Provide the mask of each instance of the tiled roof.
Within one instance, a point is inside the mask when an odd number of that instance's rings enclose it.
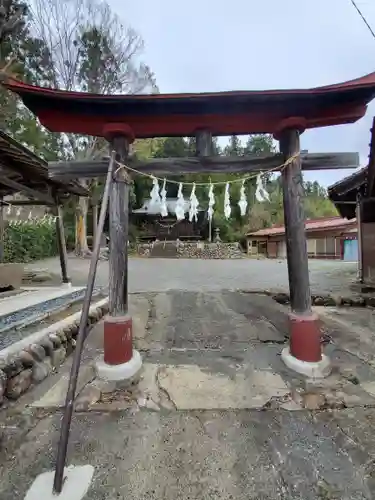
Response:
[[[305,229],[308,233],[309,231],[326,230],[340,228],[346,229],[344,228],[346,227],[350,228],[356,223],[356,219],[352,219],[350,220],[336,216],[337,217],[331,217],[307,220],[305,224]],[[285,233],[285,228],[283,224],[278,226],[274,226],[270,228],[266,228],[255,232],[251,232],[247,233],[247,236],[270,236],[281,235]]]
[[[20,184],[38,191],[43,194],[48,194],[48,186],[63,195],[68,194],[73,194],[81,196],[88,196],[90,192],[77,181],[64,182],[64,181],[50,179],[48,175],[48,163],[42,158],[38,156],[4,132],[0,130],[0,153],[1,161],[7,173],[3,174],[3,183],[0,179],[0,196],[12,195],[22,190],[11,187],[5,183],[7,177],[11,180],[18,182]]]

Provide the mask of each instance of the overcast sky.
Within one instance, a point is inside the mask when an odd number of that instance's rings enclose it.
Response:
[[[111,5],[124,21],[134,27],[143,37],[146,45],[143,58],[154,72],[161,92],[193,92],[239,90],[257,90],[281,88],[306,88],[346,81],[375,71],[375,41],[349,0],[186,0],[109,0]],[[375,114],[375,101],[368,108],[366,116],[355,124],[306,131],[301,138],[301,147],[312,152],[330,152],[359,151],[362,165],[366,165],[372,118]],[[307,177],[328,185],[348,175],[349,171],[327,171],[323,173],[310,173]],[[356,0],[371,25],[375,31],[375,0]]]

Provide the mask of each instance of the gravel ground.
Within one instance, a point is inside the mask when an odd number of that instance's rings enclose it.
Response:
[[[170,290],[211,291],[223,289],[262,289],[273,288],[288,289],[288,277],[286,260],[255,260],[251,259],[231,260],[161,259],[153,259],[131,258],[129,262],[129,291],[134,292],[165,291]],[[309,264],[311,289],[316,293],[342,292],[356,276],[357,264],[340,261],[311,260]],[[88,274],[89,261],[70,256],[69,263],[69,272],[74,285],[84,285]],[[99,261],[96,284],[105,287],[108,283],[108,261]],[[59,268],[58,258],[32,263],[29,268],[47,269],[54,274]]]

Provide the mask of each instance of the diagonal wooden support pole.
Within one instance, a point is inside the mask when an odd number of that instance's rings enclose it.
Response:
[[[115,154],[112,153],[109,165],[101,207],[98,225],[98,229],[96,235],[90,265],[87,285],[76,343],[76,349],[74,353],[73,361],[70,374],[69,383],[60,434],[60,439],[58,447],[54,480],[53,487],[54,492],[58,494],[62,491],[64,479],[64,471],[72,416],[77,382],[81,359],[82,352],[87,331],[87,323],[95,279],[100,250],[101,237],[103,230],[107,209],[109,197],[113,181],[113,175],[115,163]]]

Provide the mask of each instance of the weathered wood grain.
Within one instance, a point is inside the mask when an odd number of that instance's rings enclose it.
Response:
[[[298,157],[282,171],[284,215],[286,238],[288,271],[291,302],[291,307],[293,311],[303,313],[311,310],[311,297],[309,283],[308,258],[305,231],[305,220],[303,206],[303,198],[304,196],[300,157]],[[298,153],[300,148],[299,131],[290,129],[283,132],[280,142],[280,149],[283,153],[286,159]]]
[[[360,193],[358,193],[357,196],[356,212],[357,226],[357,230],[358,252],[358,262],[357,279],[363,284],[363,256],[362,233],[362,222],[363,204]]]
[[[174,175],[204,173],[210,174],[221,173],[254,173],[278,168],[284,161],[284,156],[280,154],[267,154],[263,155],[249,155],[242,157],[205,156],[184,158],[164,158],[148,160],[138,160],[134,157],[126,159],[127,165],[143,173],[157,175]],[[63,179],[88,178],[104,176],[107,172],[109,159],[105,158],[101,160],[74,162],[49,162],[49,177],[55,179]],[[301,168],[305,171],[350,168],[356,168],[359,164],[359,153],[311,153],[301,155]],[[204,146],[200,142],[197,151],[203,150]]]
[[[209,131],[203,130],[199,130],[201,131],[197,131],[195,135],[196,139],[196,156],[199,157],[208,157],[212,155],[212,149],[213,151],[212,142],[212,133]]]
[[[109,235],[110,241],[109,264],[109,312],[111,316],[121,316],[126,314],[128,310],[128,235],[129,213],[129,185],[127,181],[127,174],[122,168],[116,171],[109,202]],[[116,161],[126,164],[129,146],[128,140],[123,136],[113,138],[110,148],[116,152]]]
[[[61,206],[57,204],[56,209],[56,227],[57,243],[58,247],[61,270],[62,276],[62,283],[69,283],[70,279],[68,275],[68,271],[67,264],[68,260],[65,235],[63,220],[63,211]]]
[[[4,205],[0,203],[0,262],[1,264],[4,260],[4,228]],[[2,198],[0,198],[0,201],[2,201]]]
[[[3,203],[0,199],[0,206],[8,206],[9,204],[12,206],[46,206],[51,205],[49,202],[48,205],[45,201],[35,200],[11,200],[8,202],[3,201]]]
[[[96,204],[95,203],[92,207],[92,228],[93,240],[94,242],[97,233],[98,217],[98,205]]]
[[[49,205],[53,205],[54,201],[52,197],[27,186],[26,185],[9,178],[5,176],[1,175],[0,178],[0,185],[3,185],[15,190],[20,191],[25,194],[37,199],[37,200],[45,202],[45,204]]]
[[[212,133],[209,131],[202,130],[196,132],[196,153],[197,157],[204,158],[209,157],[212,153],[213,146],[212,143]],[[208,223],[208,241],[212,243],[212,218],[209,218]]]
[[[374,116],[371,131],[370,152],[369,156],[367,184],[366,197],[371,197],[374,193],[373,194],[375,179],[375,118]]]

